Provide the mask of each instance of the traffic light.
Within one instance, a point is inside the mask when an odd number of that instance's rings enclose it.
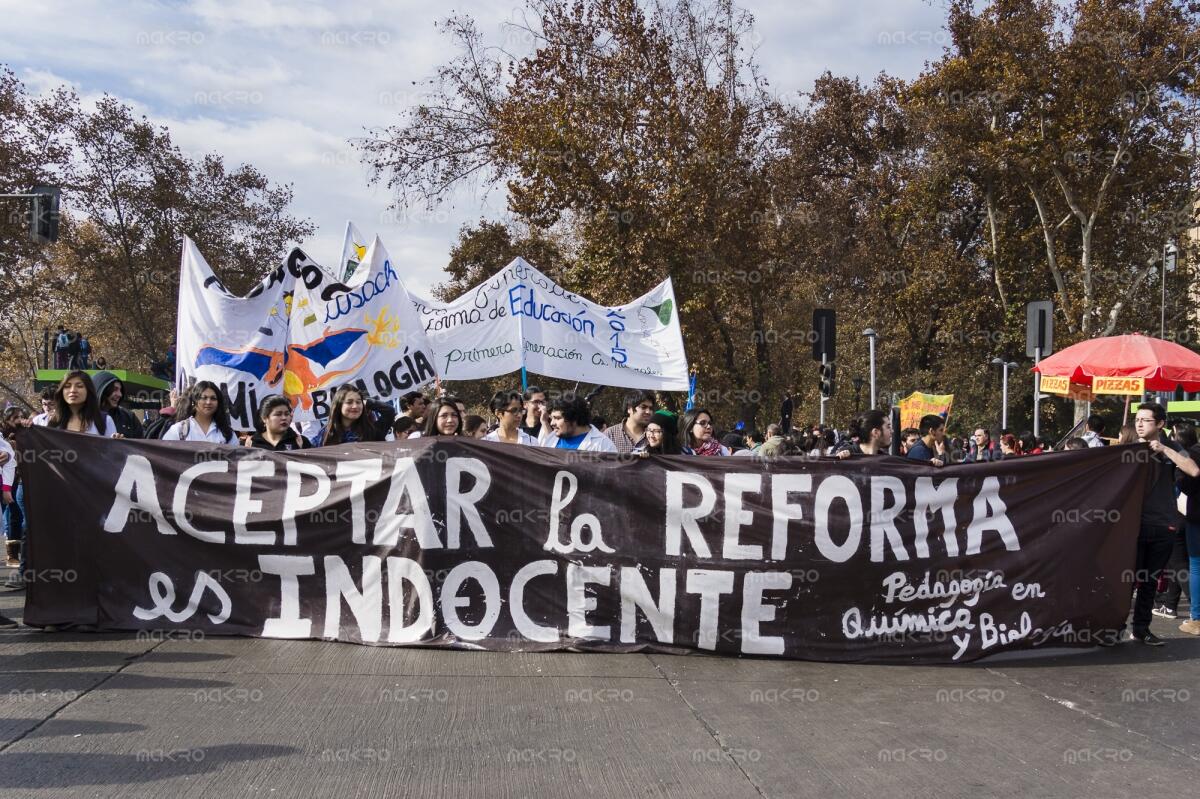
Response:
[[[811,338],[813,343],[813,361],[833,361],[836,357],[836,312],[832,309],[814,308]]]
[[[835,364],[831,363],[825,363],[820,366],[820,372],[819,385],[821,396],[828,398],[833,396],[835,392]]]
[[[56,186],[40,185],[34,186],[31,193],[35,195],[31,200],[30,236],[33,241],[44,244],[57,241],[58,236],[60,189]]]

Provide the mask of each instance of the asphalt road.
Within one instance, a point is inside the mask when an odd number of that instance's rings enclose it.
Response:
[[[868,666],[692,656],[486,653],[216,637],[197,639],[0,630],[0,797],[458,797],[871,797],[1109,797],[1194,795],[1200,759],[1200,640],[1176,633],[1176,624],[1156,619],[1154,631],[1173,640],[1160,650],[1127,643],[1110,650],[946,667]],[[0,611],[19,619],[24,594],[0,594]]]

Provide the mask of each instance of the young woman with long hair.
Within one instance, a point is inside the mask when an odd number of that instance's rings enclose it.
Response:
[[[345,384],[336,391],[331,401],[331,411],[327,424],[313,444],[319,446],[388,440],[392,433],[391,428],[394,416],[385,419],[374,411],[369,404],[368,399],[355,384]]]
[[[231,445],[237,445],[238,439],[232,428],[224,396],[218,386],[213,382],[205,380],[197,382],[189,391],[182,408],[177,415],[178,421],[171,425],[162,437],[163,441],[192,441]]]
[[[110,417],[101,412],[97,393],[90,377],[85,371],[75,370],[65,375],[54,394],[54,407],[49,420],[49,426],[70,431],[112,437],[118,433]]]
[[[450,397],[442,397],[427,407],[425,427],[420,437],[461,435],[463,431],[463,420],[456,401]]]
[[[696,408],[685,413],[682,422],[682,432],[683,445],[681,449],[682,454],[705,456],[730,456],[730,451],[717,440],[711,415],[706,409]]]

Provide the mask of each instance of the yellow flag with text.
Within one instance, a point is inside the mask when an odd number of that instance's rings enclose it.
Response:
[[[908,428],[917,428],[922,417],[929,414],[940,415],[948,421],[954,397],[954,394],[932,394],[920,392],[914,392],[907,397],[899,401],[901,429]]]

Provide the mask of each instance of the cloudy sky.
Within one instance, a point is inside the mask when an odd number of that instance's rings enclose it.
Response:
[[[507,23],[519,19],[524,3],[468,0],[453,3],[371,0],[342,3],[289,0],[0,0],[0,62],[11,66],[34,94],[68,83],[87,101],[108,92],[170,129],[176,143],[188,153],[219,152],[231,163],[250,162],[276,181],[294,184],[294,211],[313,220],[318,231],[301,245],[317,260],[330,265],[338,261],[345,221],[352,218],[366,234],[379,233],[396,262],[406,266],[406,283],[421,293],[440,280],[460,224],[504,216],[504,194],[461,190],[450,207],[435,211],[388,211],[390,198],[385,189],[370,186],[349,140],[395,121],[402,108],[420,101],[420,86],[453,52],[433,25],[451,13],[470,14],[490,43],[521,51],[523,38]],[[740,4],[757,18],[751,40],[766,77],[779,92],[806,92],[823,70],[870,79],[882,70],[904,78],[915,76],[925,62],[939,57],[946,40],[942,0],[745,0]]]

